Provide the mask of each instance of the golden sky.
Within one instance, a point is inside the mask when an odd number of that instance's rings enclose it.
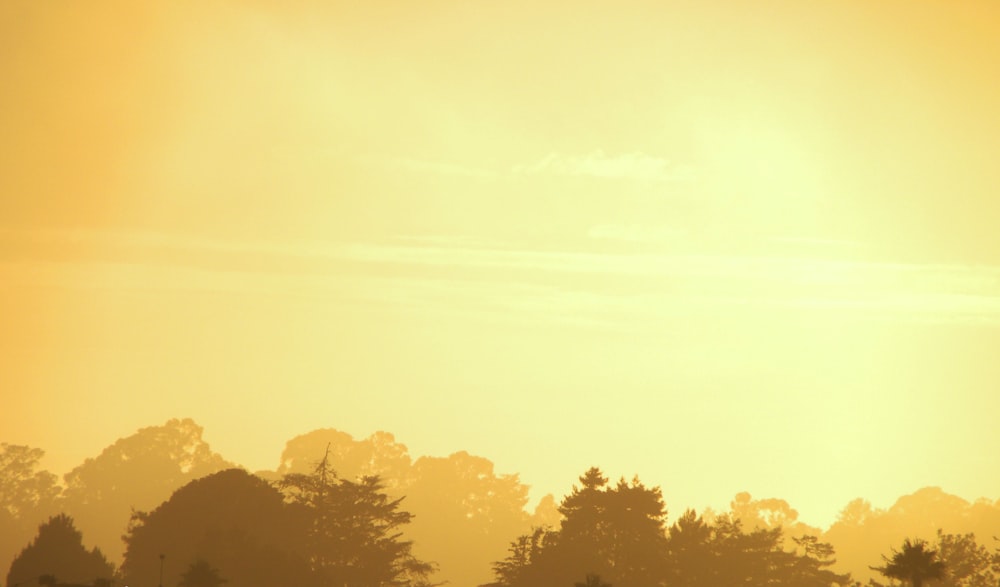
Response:
[[[274,468],[285,440],[315,428],[334,427],[359,436],[389,430],[416,455],[466,450],[489,457],[502,472],[519,472],[535,493],[562,495],[588,466],[662,485],[669,509],[724,507],[738,491],[787,499],[810,524],[827,525],[848,501],[861,495],[882,506],[922,486],[935,485],[967,498],[999,497],[1000,391],[1000,3],[983,1],[652,2],[302,1],[74,3],[7,0],[0,10],[0,440],[44,447],[48,466],[61,473],[139,427],[189,415],[202,424],[214,449],[251,469]]]

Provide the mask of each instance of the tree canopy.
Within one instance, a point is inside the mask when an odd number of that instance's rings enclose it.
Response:
[[[412,514],[400,509],[402,498],[390,499],[377,476],[364,476],[357,482],[339,478],[330,466],[327,453],[310,474],[294,473],[285,475],[278,484],[291,504],[305,509],[308,523],[304,550],[313,570],[324,584],[352,586],[385,585],[413,586],[426,585],[435,566],[418,559],[412,554],[412,542],[402,539],[402,528],[411,521]]]
[[[169,499],[151,512],[135,512],[125,537],[126,550],[121,572],[125,584],[157,585],[162,553],[164,557],[163,586],[177,585],[191,566],[200,559],[210,562],[231,584],[249,587],[270,587],[287,581],[307,586],[316,584],[303,552],[308,521],[301,508],[291,507],[278,490],[265,481],[238,469],[229,469],[191,482],[175,492]]]
[[[15,554],[32,538],[40,523],[56,512],[59,489],[56,475],[38,468],[45,451],[27,446],[2,443],[0,447],[0,569],[8,569]]]
[[[94,585],[110,581],[114,573],[114,567],[96,547],[88,551],[83,545],[81,532],[77,529],[71,517],[63,513],[52,517],[39,527],[37,537],[13,560],[6,578],[6,584],[10,587],[36,581],[42,582],[42,577],[46,577],[47,582],[54,584]]]
[[[513,541],[508,557],[494,564],[496,580],[491,587],[539,587],[553,585],[593,585],[707,587],[738,585],[749,587],[780,585],[819,587],[848,584],[850,576],[834,573],[827,568],[834,563],[832,547],[809,535],[793,539],[794,549],[783,549],[783,532],[781,526],[745,531],[741,520],[732,514],[718,516],[710,523],[689,509],[668,530],[665,526],[667,512],[659,488],[648,488],[637,479],[610,484],[598,468],[590,468],[558,508],[564,517],[559,529],[538,529]]]
[[[190,419],[173,419],[160,426],[145,427],[107,447],[97,457],[88,459],[65,475],[66,484],[61,506],[75,518],[86,535],[117,559],[121,550],[121,529],[126,526],[133,509],[148,510],[156,507],[175,490],[188,482],[233,466],[212,450],[202,438],[203,429]]]
[[[885,576],[890,578],[909,581],[912,587],[921,587],[926,580],[939,579],[944,575],[945,565],[937,556],[937,551],[929,547],[925,541],[905,539],[899,551],[894,550],[890,557],[883,556],[885,563],[882,567],[872,567]]]

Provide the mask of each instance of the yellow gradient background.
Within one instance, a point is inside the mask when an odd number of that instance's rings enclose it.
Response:
[[[360,437],[389,430],[415,454],[479,453],[532,486],[533,496],[562,495],[588,466],[662,485],[669,510],[725,506],[738,491],[786,499],[811,524],[826,526],[856,496],[881,506],[928,484],[970,499],[1000,496],[1000,229],[1000,4],[980,2],[456,2],[45,2],[6,0],[0,11],[0,438],[47,449],[46,466],[60,474],[134,429],[180,416],[198,420],[214,450],[252,470],[276,467],[284,441],[315,428],[334,427]]]

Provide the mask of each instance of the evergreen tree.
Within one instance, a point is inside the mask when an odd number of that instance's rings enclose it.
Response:
[[[227,581],[221,577],[219,571],[203,559],[197,558],[181,576],[181,580],[178,582],[179,587],[219,587]]]
[[[411,586],[427,585],[434,566],[413,556],[411,542],[402,540],[401,528],[411,521],[412,515],[399,509],[402,499],[389,499],[378,477],[367,476],[356,482],[340,479],[329,465],[326,454],[310,474],[287,474],[278,484],[292,503],[305,507],[311,520],[308,544],[308,557],[314,569],[331,584],[350,586],[388,585]]]
[[[37,580],[42,583],[43,579],[54,584],[93,584],[102,580],[110,580],[114,573],[114,567],[97,548],[88,551],[83,545],[81,532],[76,529],[72,518],[64,514],[58,514],[40,526],[36,538],[13,560],[6,579],[6,585],[13,586]]]
[[[942,578],[946,566],[938,559],[936,550],[929,548],[925,541],[905,539],[900,551],[894,551],[891,557],[882,556],[886,564],[880,567],[871,567],[890,579],[908,580],[913,587],[921,587],[926,580]]]
[[[592,468],[579,478],[580,483],[562,502],[559,509],[564,518],[558,530],[537,530],[531,535],[521,537],[512,543],[509,557],[493,565],[497,581],[491,585],[509,587],[529,587],[553,585],[574,585],[582,577],[596,577],[613,585],[627,585],[637,587],[660,585],[665,575],[665,550],[666,542],[664,524],[666,513],[660,490],[647,488],[635,478],[631,483],[622,480],[611,486],[598,468]]]

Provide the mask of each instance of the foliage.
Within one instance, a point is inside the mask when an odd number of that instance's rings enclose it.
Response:
[[[574,584],[580,576],[597,575],[613,585],[645,586],[659,584],[664,575],[665,532],[664,525],[666,514],[660,490],[647,488],[636,479],[629,483],[623,480],[611,486],[598,468],[591,468],[580,479],[581,487],[575,487],[558,508],[564,517],[559,530],[539,529],[514,541],[507,558],[494,564],[496,581],[493,585],[515,587],[542,585]]]
[[[886,577],[901,580],[908,580],[913,587],[920,587],[928,579],[940,579],[944,575],[945,567],[944,563],[938,559],[937,551],[929,548],[925,541],[905,539],[900,551],[893,550],[892,557],[883,557],[885,564],[880,567],[871,567]]]
[[[221,577],[218,570],[210,565],[206,560],[198,557],[181,576],[179,583],[179,587],[218,587],[228,581]]]
[[[784,550],[782,526],[744,531],[743,522],[733,514],[716,516],[710,523],[689,509],[668,530],[664,528],[666,511],[660,490],[647,488],[637,480],[609,485],[599,469],[591,468],[580,479],[580,484],[559,506],[564,518],[559,530],[539,529],[514,541],[506,558],[494,564],[495,580],[491,587],[540,587],[550,585],[579,585],[604,584],[629,586],[714,587],[720,585],[740,585],[746,587],[781,585],[800,585],[806,587],[825,587],[848,584],[849,577],[827,569],[834,563],[832,547],[810,535],[793,538],[794,550]],[[579,576],[587,576],[587,583],[575,582]]]
[[[412,543],[401,539],[401,528],[410,522],[412,515],[399,509],[402,498],[390,499],[383,491],[383,487],[377,477],[367,476],[356,482],[337,478],[325,455],[311,474],[296,473],[285,475],[278,485],[292,504],[306,508],[309,521],[308,537],[305,551],[313,569],[328,584],[352,586],[385,585],[413,586],[426,584],[435,566],[419,560],[412,553]]]
[[[177,585],[183,578],[181,573],[199,559],[210,560],[232,584],[244,587],[269,587],[279,584],[294,584],[310,587],[318,584],[306,558],[299,554],[304,549],[308,523],[303,510],[287,504],[279,491],[266,482],[239,469],[230,469],[188,483],[152,512],[135,512],[125,537],[126,551],[122,569],[124,584],[157,585],[161,555],[165,556],[163,585]]]
[[[978,543],[974,533],[958,534],[948,534],[939,530],[936,546],[939,560],[944,564],[944,573],[940,583],[941,587],[997,587],[1000,575],[1000,553],[996,552],[991,553],[986,547]]]
[[[14,560],[7,575],[6,585],[13,586],[37,579],[42,583],[42,578],[51,583],[93,584],[100,580],[110,580],[114,572],[114,567],[97,548],[87,551],[83,545],[81,532],[77,530],[71,517],[62,513],[52,517],[39,527],[37,536]]]
[[[444,457],[422,457],[415,462],[405,484],[406,504],[417,516],[406,531],[406,536],[415,541],[415,547],[428,556],[433,553],[436,561],[447,570],[447,578],[457,585],[473,585],[488,579],[490,562],[503,556],[510,537],[526,532],[531,528],[530,515],[524,510],[528,500],[528,487],[521,482],[517,475],[502,475],[495,472],[493,462],[463,451]]]
[[[613,587],[608,583],[604,582],[599,575],[588,574],[584,582],[575,583],[573,587]]]
[[[127,525],[133,509],[148,510],[156,507],[170,496],[172,492],[189,482],[233,466],[213,452],[202,438],[202,428],[190,419],[173,419],[160,426],[146,427],[104,449],[98,457],[88,459],[65,475],[64,508],[76,519],[82,530],[99,545],[117,558],[121,549],[121,529]]]
[[[0,443],[0,510],[5,510],[12,518],[22,518],[41,508],[51,505],[59,494],[56,476],[49,472],[37,470],[40,460],[45,455],[43,450],[26,446]]]
[[[947,493],[937,487],[926,487],[899,498],[889,508],[877,508],[864,499],[855,499],[842,510],[837,520],[822,536],[823,540],[829,542],[836,548],[839,568],[851,571],[855,578],[863,582],[874,577],[885,579],[870,567],[886,549],[886,545],[898,545],[906,538],[925,540],[934,544],[939,530],[960,535],[972,534],[990,541],[992,536],[1000,535],[1000,502],[985,498],[971,501]]]
[[[317,455],[325,453],[332,468],[336,470],[341,478],[356,479],[367,476],[377,476],[394,485],[402,482],[407,477],[411,463],[407,447],[397,442],[392,434],[379,431],[362,440],[354,440],[349,434],[333,429],[320,429],[296,437],[288,441],[282,453],[280,464],[276,472],[279,478],[291,474],[309,474],[313,471]]]
[[[396,441],[392,434],[377,431],[365,439],[355,439],[346,433],[331,429],[320,429],[298,436],[288,441],[273,479],[277,481],[287,474],[312,474],[317,457],[326,453],[329,467],[337,472],[337,477],[357,482],[365,476],[377,476],[390,498],[406,497],[405,506],[414,516],[402,530],[405,539],[414,542],[413,551],[418,558],[436,560],[442,569],[434,578],[460,585],[475,585],[488,579],[490,562],[503,556],[510,538],[529,530],[533,523],[558,523],[559,516],[551,496],[544,497],[533,515],[525,510],[528,500],[528,487],[515,475],[498,474],[488,459],[460,451],[445,457],[424,456],[412,462],[406,446]]]
[[[45,455],[41,449],[26,446],[0,443],[0,569],[8,569],[15,554],[29,542],[41,523],[57,512],[57,500],[60,492],[56,476],[47,471],[39,470],[40,459]]]

